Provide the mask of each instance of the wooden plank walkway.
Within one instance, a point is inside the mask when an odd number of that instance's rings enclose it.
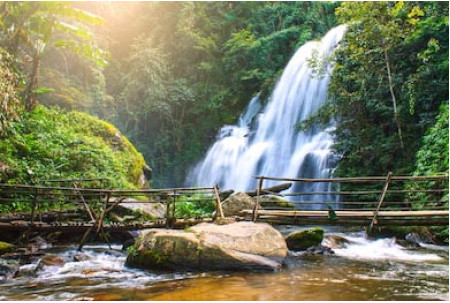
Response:
[[[261,221],[275,224],[298,225],[322,225],[345,226],[369,226],[374,216],[375,211],[338,211],[340,210],[333,211],[335,217],[331,218],[329,210],[311,211],[290,211],[268,210],[258,210],[258,221]],[[449,210],[439,210],[437,211],[382,211],[378,212],[377,222],[376,226],[445,226],[449,224]],[[254,210],[248,209],[241,212],[243,216],[250,217]]]

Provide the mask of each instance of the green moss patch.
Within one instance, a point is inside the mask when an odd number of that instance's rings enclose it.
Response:
[[[1,254],[12,251],[16,248],[16,246],[12,244],[5,242],[0,241],[0,254]]]
[[[139,185],[139,178],[142,173],[145,162],[143,157],[125,137],[113,125],[82,112],[65,112],[56,108],[47,109],[43,106],[38,106],[31,112],[25,113],[21,121],[15,123],[9,130],[8,136],[0,140],[0,182],[14,184],[43,184],[42,180],[53,179],[108,178],[101,183],[95,183],[83,184],[84,187],[101,187],[131,189],[136,189]]]
[[[301,250],[305,250],[310,247],[318,245],[322,242],[323,238],[324,232],[323,228],[315,227],[316,228],[305,229],[307,230],[296,231],[290,234],[286,238],[286,242],[289,249],[295,251]]]

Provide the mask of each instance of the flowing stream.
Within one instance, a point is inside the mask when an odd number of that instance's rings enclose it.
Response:
[[[216,141],[208,151],[204,159],[200,161],[188,175],[187,184],[195,186],[210,186],[217,183],[222,189],[247,190],[257,187],[254,175],[293,177],[325,178],[330,176],[336,161],[331,152],[332,138],[329,133],[331,128],[324,130],[314,127],[306,131],[296,130],[296,124],[302,121],[318,110],[327,100],[327,88],[333,66],[327,60],[345,33],[345,26],[341,25],[330,30],[321,41],[311,41],[301,46],[288,63],[267,104],[263,109],[258,96],[252,99],[235,126],[226,125],[220,131]],[[295,191],[328,191],[330,184],[322,183],[315,183],[306,185],[296,185]],[[313,69],[310,63],[313,58],[322,72],[318,73],[317,68]],[[324,196],[308,196],[307,201],[316,201]],[[264,184],[270,186],[270,181]],[[333,202],[334,197],[329,197]]]
[[[395,243],[394,239],[389,238],[374,240],[365,239],[363,231],[346,232],[330,229],[326,233],[344,236],[351,242],[343,247],[335,249],[335,254],[330,256],[290,253],[282,270],[278,272],[182,272],[175,273],[139,270],[124,266],[127,252],[120,250],[120,245],[115,246],[113,250],[108,250],[105,245],[86,245],[83,253],[91,259],[79,262],[72,261],[77,252],[75,245],[53,247],[45,251],[60,256],[67,261],[64,265],[46,267],[35,275],[23,275],[0,285],[0,300],[202,300],[326,300],[448,300],[449,282],[448,247],[437,246],[412,248],[407,249]],[[33,263],[22,265],[21,272],[32,272],[36,267],[37,259]],[[279,230],[285,234],[299,227],[284,227]]]

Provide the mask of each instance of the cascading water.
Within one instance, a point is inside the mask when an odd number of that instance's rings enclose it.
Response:
[[[298,50],[287,65],[264,110],[259,114],[261,106],[258,97],[253,98],[245,112],[239,119],[238,124],[234,126],[225,126],[220,130],[217,140],[209,150],[203,160],[197,164],[188,176],[187,181],[188,185],[209,186],[217,184],[224,189],[247,190],[256,187],[255,175],[293,177],[328,178],[335,164],[331,152],[332,138],[329,133],[331,127],[323,132],[315,126],[307,131],[298,131],[295,126],[299,122],[307,118],[323,105],[327,100],[327,89],[332,68],[326,61],[344,35],[345,26],[341,25],[330,30],[320,42],[308,42]],[[299,191],[329,191],[330,184],[320,183],[313,183],[305,186],[299,185],[292,190]],[[310,59],[322,57],[326,71],[318,76],[316,71],[310,67]],[[309,200],[313,201],[324,200],[323,196],[311,196],[301,201]],[[265,182],[264,186],[270,186],[271,182]]]

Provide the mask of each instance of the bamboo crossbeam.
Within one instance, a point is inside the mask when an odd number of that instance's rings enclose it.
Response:
[[[323,217],[318,218],[294,217],[282,217],[260,216],[259,220],[261,221],[279,225],[311,225],[334,226],[359,226],[363,227],[369,225],[371,220],[370,218],[359,218],[355,219],[349,218],[345,218],[345,220],[333,220]],[[444,226],[448,225],[448,218],[443,217],[433,218],[415,218],[385,218],[379,218],[378,226]]]
[[[37,182],[45,182],[58,183],[69,182],[86,181],[97,181],[110,180],[106,178],[86,178],[84,179],[60,179],[40,180]]]
[[[383,192],[380,190],[373,190],[371,191],[341,191],[319,192],[302,192],[288,193],[282,195],[284,196],[297,196],[320,195],[358,195],[379,194]],[[435,190],[388,190],[386,194],[412,193],[441,193],[448,192],[448,190],[442,189],[437,189]]]
[[[254,178],[259,179],[263,178],[266,180],[283,181],[306,182],[357,182],[355,183],[362,182],[360,183],[369,182],[378,182],[385,181],[387,177],[381,176],[354,177],[346,178],[317,178],[313,179],[309,178],[288,178],[280,177],[258,176],[254,176]],[[450,178],[448,175],[438,175],[436,176],[392,176],[391,180],[402,181],[435,180],[442,180]]]
[[[417,217],[440,216],[449,216],[449,210],[419,211],[389,211],[381,210],[377,213],[379,217]],[[259,210],[259,215],[267,215],[285,217],[329,217],[329,211],[325,210],[294,211],[279,211]],[[349,211],[345,211],[335,210],[334,212],[337,218],[344,217],[363,217],[372,219],[375,211],[359,210]],[[253,210],[246,209],[240,212],[246,216],[252,214]]]
[[[204,191],[209,190],[207,191],[212,191],[215,189],[212,187],[199,187],[197,188],[173,188],[157,189],[135,190],[123,190],[101,189],[93,189],[81,188],[77,190],[84,192],[100,193],[121,194],[125,194],[130,193],[137,194],[141,193],[144,194],[167,193],[170,191],[186,191],[191,192]],[[77,189],[71,187],[50,187],[34,185],[19,185],[0,183],[0,188],[4,187],[7,188],[23,188],[32,189],[51,190],[72,191]]]

